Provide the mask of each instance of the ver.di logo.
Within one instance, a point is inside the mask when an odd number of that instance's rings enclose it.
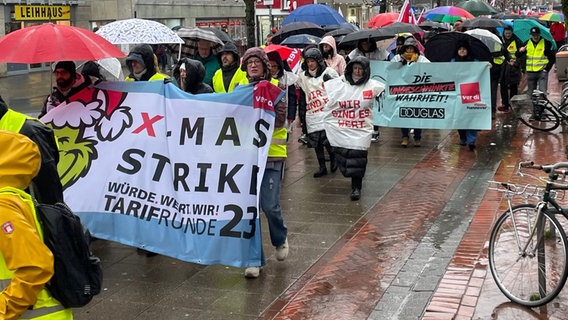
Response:
[[[469,104],[482,101],[481,100],[481,96],[480,91],[479,84],[480,83],[477,82],[473,83],[466,83],[460,84],[460,88],[461,98],[462,104]]]

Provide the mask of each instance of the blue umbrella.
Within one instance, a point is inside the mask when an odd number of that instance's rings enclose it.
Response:
[[[301,21],[305,21],[314,23],[323,27],[330,25],[340,25],[347,22],[339,13],[338,11],[328,6],[320,4],[310,4],[308,5],[304,5],[299,7],[293,11],[283,20],[282,25],[285,25],[289,23]]]
[[[532,27],[536,27],[540,29],[541,33],[541,37],[548,40],[552,43],[552,49],[555,50],[557,49],[556,43],[553,38],[548,28],[544,26],[536,21],[531,19],[517,19],[513,21],[513,27],[514,33],[523,43],[530,39],[530,30]]]

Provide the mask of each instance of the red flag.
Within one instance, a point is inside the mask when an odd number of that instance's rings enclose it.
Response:
[[[416,23],[414,24],[418,25],[423,22],[423,13],[425,12],[424,8],[420,13],[419,17],[416,19]]]
[[[409,0],[405,0],[401,9],[397,22],[410,23],[411,23],[410,12],[410,8],[411,8]]]

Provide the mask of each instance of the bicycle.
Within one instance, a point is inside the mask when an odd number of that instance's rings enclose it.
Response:
[[[555,129],[563,123],[568,123],[568,99],[563,99],[565,102],[558,104],[548,99],[547,95],[543,92],[535,89],[532,94],[532,104],[526,105],[522,105],[520,109],[517,111],[517,115],[521,122],[534,129],[542,131],[551,131]],[[535,115],[535,105],[540,111]]]
[[[508,299],[519,304],[530,307],[535,307],[543,305],[551,301],[560,293],[568,277],[568,240],[563,227],[556,217],[562,214],[568,226],[568,207],[563,207],[557,202],[560,192],[568,190],[566,178],[568,174],[568,162],[561,162],[550,165],[535,165],[531,162],[521,162],[518,167],[518,173],[523,177],[522,168],[541,170],[548,174],[544,188],[530,184],[522,186],[502,182],[490,181],[489,189],[505,193],[508,208],[497,220],[491,232],[489,243],[489,265],[494,280],[500,290]],[[512,205],[512,199],[519,196],[524,200],[523,204]],[[530,200],[537,200],[537,203],[529,203]]]

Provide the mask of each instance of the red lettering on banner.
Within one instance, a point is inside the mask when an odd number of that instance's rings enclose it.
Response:
[[[143,124],[134,130],[133,133],[136,134],[140,133],[142,130],[146,129],[148,133],[149,136],[155,137],[156,135],[153,126],[154,123],[164,118],[164,116],[158,115],[157,115],[150,119],[148,113],[144,112],[141,113]]]

